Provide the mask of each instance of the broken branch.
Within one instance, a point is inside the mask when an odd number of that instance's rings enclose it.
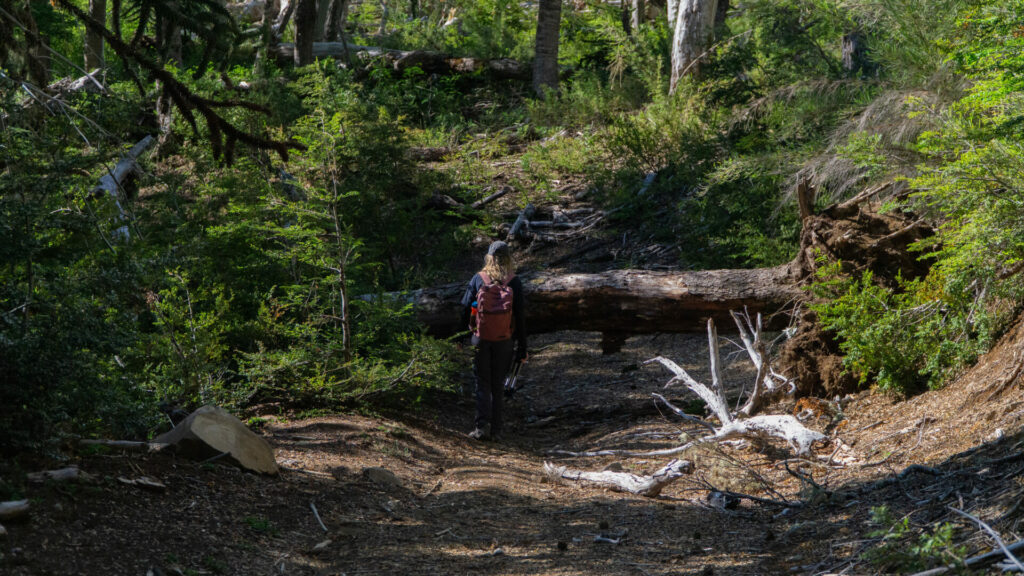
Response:
[[[609,486],[614,489],[650,497],[657,497],[664,488],[677,480],[684,475],[691,474],[693,470],[692,462],[674,459],[664,466],[649,476],[640,476],[632,473],[611,471],[593,472],[573,470],[563,466],[556,466],[550,463],[545,462],[545,471],[549,476],[577,481],[583,480]]]

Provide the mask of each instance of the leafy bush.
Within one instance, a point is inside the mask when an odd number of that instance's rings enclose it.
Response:
[[[966,554],[966,546],[958,546],[952,543],[956,527],[950,523],[937,524],[927,531],[918,531],[910,525],[909,516],[897,520],[885,505],[871,508],[871,522],[880,528],[868,534],[868,538],[880,538],[880,542],[864,554],[864,558],[873,565],[887,573],[895,572],[904,573],[921,571],[941,565],[962,564]]]
[[[889,289],[876,283],[870,271],[864,272],[859,278],[842,275],[840,262],[828,264],[821,261],[812,291],[820,301],[811,305],[823,327],[839,335],[844,366],[859,376],[862,384],[874,381],[881,390],[902,394],[918,392],[925,387],[937,387],[944,383],[950,372],[971,362],[990,342],[989,318],[985,311],[974,308],[971,296],[944,292],[933,274],[923,279],[908,281],[898,279],[898,289]]]
[[[867,273],[859,279],[839,279],[831,266],[822,269],[817,293],[832,300],[817,307],[822,321],[842,338],[846,364],[864,379],[877,375],[879,387],[906,393],[923,385],[938,386],[952,371],[969,363],[985,350],[1018,310],[1024,287],[1021,277],[1024,260],[1024,149],[1020,142],[1020,119],[1024,104],[1017,95],[1024,63],[1019,50],[1024,44],[1015,28],[1023,19],[1019,2],[1010,7],[989,1],[966,13],[951,51],[952,59],[977,81],[966,96],[947,108],[934,108],[919,100],[917,114],[930,115],[938,128],[921,134],[916,149],[928,162],[909,183],[914,192],[904,206],[935,222],[938,233],[914,246],[933,262],[928,276],[890,290],[876,285]]]

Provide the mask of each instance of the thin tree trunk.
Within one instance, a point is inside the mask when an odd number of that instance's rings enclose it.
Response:
[[[870,68],[870,64],[864,34],[859,30],[854,30],[844,35],[842,39],[842,67],[844,72],[850,76],[856,76],[860,74],[866,74]]]
[[[24,31],[28,50],[27,66],[29,80],[40,87],[48,86],[50,77],[50,58],[44,47],[48,43],[40,34],[35,20],[30,9],[26,6],[20,15],[21,22],[27,27]]]
[[[379,35],[384,35],[386,32],[386,26],[389,14],[389,7],[388,0],[381,0],[381,14],[379,27],[378,32]]]
[[[326,39],[326,31],[332,0],[317,0],[317,14],[315,26],[314,41],[322,41]]]
[[[273,25],[272,30],[275,40],[279,40],[281,36],[291,19],[295,10],[295,5],[297,0],[284,0],[282,7]]]
[[[313,63],[312,51],[317,14],[317,5],[316,0],[295,0],[296,6],[294,14],[295,26],[295,37],[294,62],[296,66],[304,66]]]
[[[351,248],[346,248],[343,238],[343,230],[338,210],[338,205],[336,201],[330,205],[335,232],[338,253],[337,258],[337,267],[336,271],[338,275],[339,289],[340,322],[342,330],[342,347],[346,366],[351,364],[353,355],[352,350],[351,326],[349,312],[349,300],[347,290],[347,281],[346,274],[347,264],[352,252]],[[335,193],[337,200],[337,191]]]
[[[632,0],[631,13],[631,26],[633,30],[639,31],[641,25],[645,19],[645,10],[646,12],[645,0]]]
[[[538,21],[536,34],[535,55],[533,74],[533,87],[536,94],[543,97],[548,90],[557,92],[559,84],[558,55],[561,11],[561,0],[540,0],[538,8]]]
[[[326,40],[329,42],[340,41],[344,41],[343,36],[350,4],[349,0],[332,0],[327,25]]]
[[[86,27],[85,37],[84,58],[84,68],[88,72],[105,67],[104,50],[104,45],[102,36]],[[102,23],[106,23],[106,0],[90,0],[89,5],[89,13],[92,18],[98,22]]]
[[[681,0],[678,10],[673,39],[671,57],[671,76],[670,93],[674,93],[681,78],[686,75],[699,73],[699,58],[703,55],[711,35],[718,2],[717,0]]]

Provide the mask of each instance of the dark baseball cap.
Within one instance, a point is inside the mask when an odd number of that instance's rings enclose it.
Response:
[[[489,246],[487,254],[490,255],[497,255],[508,254],[510,251],[510,247],[506,242],[498,240],[494,242]]]

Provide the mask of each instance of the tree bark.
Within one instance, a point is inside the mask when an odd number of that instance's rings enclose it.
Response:
[[[314,41],[322,41],[326,39],[327,26],[331,8],[332,0],[317,0],[317,5],[316,20],[314,30]]]
[[[567,274],[535,273],[522,276],[527,305],[527,325],[531,333],[565,330],[581,330],[633,334],[667,332],[673,333],[702,331],[709,316],[725,326],[731,323],[730,311],[744,309],[767,314],[782,311],[804,294],[797,284],[797,272],[790,264],[779,267],[749,270],[719,270],[672,272],[629,270],[616,270],[594,274]],[[414,304],[418,318],[433,334],[450,335],[466,329],[461,323],[461,298],[466,283],[452,283],[444,286],[416,291],[401,298]],[[777,329],[784,326],[786,320],[780,316],[768,326]]]
[[[84,57],[84,67],[86,71],[91,71],[97,69],[101,69],[105,67],[105,62],[103,49],[104,45],[102,36],[89,28],[86,28],[85,36]],[[98,22],[102,23],[106,23],[106,0],[90,0],[89,5],[89,13],[92,18]]]
[[[317,15],[317,0],[295,0],[296,5],[294,14],[295,28],[294,62],[296,66],[305,66],[313,63],[313,45]]]
[[[700,72],[699,58],[703,55],[713,30],[715,15],[717,11],[718,0],[681,0],[678,8],[673,37],[671,56],[671,74],[670,93],[674,93],[682,77]]]
[[[631,26],[633,30],[639,31],[641,25],[645,19],[645,10],[646,12],[645,0],[631,0],[632,5],[631,8]]]
[[[344,41],[343,35],[349,8],[349,0],[333,0],[331,4],[325,37],[327,42]],[[348,51],[345,50],[344,58],[348,59]]]
[[[124,209],[121,202],[123,198],[122,192],[128,179],[139,172],[138,159],[154,142],[154,137],[147,136],[131,148],[108,173],[101,177],[98,184],[90,190],[91,197],[99,197],[105,194],[109,195],[118,212],[118,227],[114,233],[116,237],[129,240],[128,215]]]
[[[674,32],[678,13],[678,9],[680,0],[667,0],[667,22],[670,30]]]
[[[561,0],[539,0],[533,73],[533,89],[537,95],[544,97],[547,91],[557,91],[559,86],[558,56],[561,12]]]
[[[694,467],[690,461],[673,460],[649,476],[639,476],[628,472],[608,471],[595,472],[575,470],[545,462],[544,469],[547,475],[556,479],[566,479],[576,481],[583,480],[608,486],[616,491],[623,491],[648,497],[657,497],[669,485],[685,475],[692,474]]]
[[[715,15],[714,27],[717,28],[724,25],[730,5],[729,0],[718,0],[718,3]]]

